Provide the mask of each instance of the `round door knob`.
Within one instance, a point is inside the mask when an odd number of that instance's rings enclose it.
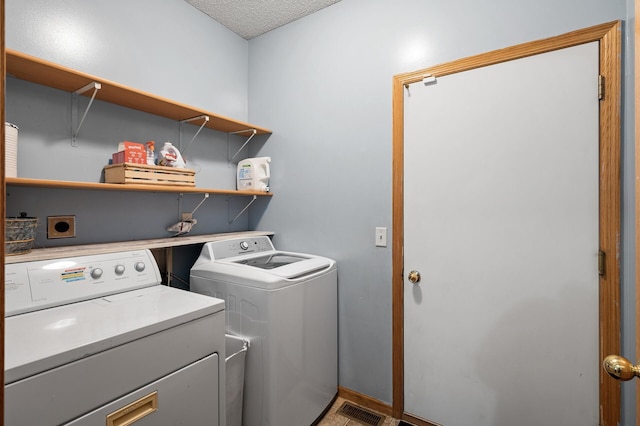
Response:
[[[640,367],[631,363],[630,361],[623,357],[616,355],[608,355],[603,362],[603,367],[608,374],[613,378],[617,380],[626,381],[630,380],[635,377],[640,377]]]
[[[421,277],[419,272],[418,271],[412,270],[408,275],[408,279],[410,282],[415,284],[419,282]]]

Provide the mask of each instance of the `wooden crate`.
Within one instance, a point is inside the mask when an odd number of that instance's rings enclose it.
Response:
[[[189,169],[128,163],[121,163],[104,167],[105,177],[105,183],[132,184],[164,185],[173,186],[195,186],[195,171]]]

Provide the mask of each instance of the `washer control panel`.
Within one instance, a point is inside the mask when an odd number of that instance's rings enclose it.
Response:
[[[161,278],[156,261],[149,250],[135,250],[123,252],[9,264],[5,265],[5,284],[6,316],[47,308],[51,307],[160,284]]]
[[[260,236],[256,237],[253,237],[234,239],[215,241],[207,243],[213,259],[218,260],[230,257],[234,257],[245,254],[256,253],[275,250],[270,238],[267,236]]]

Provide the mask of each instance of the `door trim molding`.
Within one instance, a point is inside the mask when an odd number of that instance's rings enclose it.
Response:
[[[635,142],[634,146],[635,152],[635,216],[634,220],[635,224],[635,317],[636,334],[635,349],[636,357],[640,352],[640,339],[637,337],[640,332],[640,185],[637,183],[640,182],[640,23],[637,18],[640,13],[640,0],[635,0],[634,50],[634,102],[635,114],[634,118],[635,132]],[[636,380],[635,391],[636,389],[636,397],[635,399],[636,407],[640,407],[640,380]],[[640,425],[640,410],[636,409],[636,425]]]
[[[605,275],[600,277],[600,359],[609,354],[620,353],[620,272],[619,267],[620,247],[620,163],[621,129],[620,121],[621,94],[621,21],[615,21],[549,38],[517,45],[407,73],[393,76],[393,146],[392,215],[392,336],[393,344],[392,367],[393,378],[392,403],[392,413],[394,418],[404,418],[404,288],[403,265],[404,219],[404,87],[420,81],[427,75],[439,77],[596,41],[600,44],[600,72],[605,78],[605,97],[600,102],[600,219],[600,249],[606,253]],[[616,426],[620,420],[620,383],[608,377],[601,367],[600,372],[600,426]]]
[[[5,0],[0,0],[0,72],[3,78],[0,84],[0,121],[4,123],[6,115],[5,107],[6,77],[5,36]],[[5,166],[4,156],[5,150],[5,128],[3,125],[0,134],[0,169],[0,185],[3,189],[0,204],[1,215],[6,218],[6,203]],[[0,380],[4,383],[5,348],[4,344],[5,328],[5,293],[3,290],[0,294]],[[0,248],[0,280],[1,288],[5,289],[5,249],[4,244]],[[0,419],[4,419],[4,386],[0,391]],[[0,223],[0,234],[5,235],[5,220]]]

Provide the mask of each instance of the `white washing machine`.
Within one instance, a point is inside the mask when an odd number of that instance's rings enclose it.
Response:
[[[315,422],[332,401],[337,393],[337,266],[334,260],[314,255],[277,251],[268,236],[218,241],[206,243],[190,274],[191,291],[223,299],[226,303],[226,332],[247,338],[250,343],[246,356],[243,416],[243,426],[308,426]]]
[[[121,424],[150,425],[224,425],[225,412],[224,395],[224,301],[161,285],[161,278],[155,260],[148,249],[115,253],[6,264],[5,269],[6,316],[5,321],[5,425],[117,425]]]

